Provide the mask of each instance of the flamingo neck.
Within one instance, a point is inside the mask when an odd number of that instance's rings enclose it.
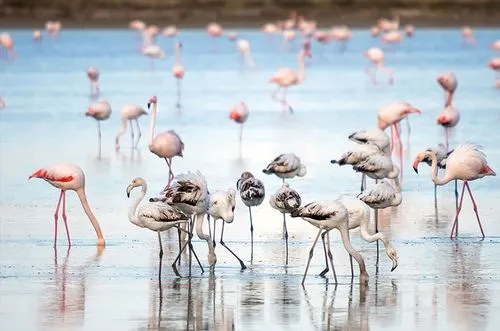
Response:
[[[201,239],[207,241],[209,253],[208,253],[210,265],[215,264],[216,259],[214,249],[213,243],[210,235],[203,233],[203,224],[205,213],[199,213],[201,214],[196,214],[195,218],[196,216],[195,224],[197,236]]]
[[[91,223],[94,228],[95,231],[98,239],[98,244],[103,245],[105,244],[102,232],[99,224],[96,218],[92,212],[87,201],[85,192],[83,187],[78,189],[77,188],[76,192],[79,198],[83,208]]]
[[[386,250],[386,251],[391,247],[392,247],[387,236],[380,232],[374,233],[375,234],[370,234],[368,230],[369,217],[368,215],[368,218],[364,218],[361,220],[360,227],[360,234],[363,240],[367,241],[368,242],[374,242],[378,240],[382,241]]]
[[[347,224],[347,222],[346,222],[340,226],[339,230],[344,247],[353,258],[358,262],[359,266],[360,273],[360,277],[363,275],[367,276],[366,268],[364,260],[360,253],[355,250],[352,246],[350,242],[349,232]]]
[[[154,134],[154,130],[156,118],[157,107],[156,103],[153,103],[152,106],[150,123],[149,134],[149,138],[148,145],[151,147],[153,143]]]
[[[146,194],[147,190],[147,184],[144,182],[141,187],[141,194],[134,200],[130,206],[128,214],[129,221],[133,224],[138,226],[140,227],[144,227],[144,224],[137,218],[136,213],[137,208],[140,202],[142,201]]]
[[[452,102],[453,94],[453,92],[447,91],[446,96],[445,107],[451,106]]]
[[[437,177],[438,170],[437,163],[437,157],[435,153],[431,152],[430,151],[431,160],[432,158],[431,171],[431,178],[433,182],[437,185],[444,185],[451,181],[452,179],[453,178],[449,177],[447,171],[446,172],[444,177],[440,178]]]

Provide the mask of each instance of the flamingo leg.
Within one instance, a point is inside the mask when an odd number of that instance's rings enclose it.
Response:
[[[210,216],[211,215],[207,214],[208,223],[209,235],[212,239],[212,242],[215,249],[216,245],[216,238],[215,240],[216,234],[216,219],[214,219],[213,224],[214,222],[213,231],[214,234],[212,238],[210,223]],[[223,222],[224,224],[224,221]]]
[[[242,140],[243,128],[243,124],[240,124],[239,140],[239,141],[241,145]]]
[[[204,269],[201,264],[201,263],[198,258],[196,253],[193,249],[192,247],[191,240],[189,239],[188,240],[183,246],[176,258],[172,264],[172,270],[173,268],[175,274],[179,277],[181,277],[181,276],[177,269],[176,264],[180,259],[181,255],[189,244],[190,247],[190,251],[191,250],[200,268],[202,273],[204,273]],[[193,236],[189,232],[181,228],[181,231],[188,234],[188,238],[191,238]]]
[[[302,285],[304,284],[305,280],[310,264],[311,260],[313,256],[314,249],[316,245],[320,235],[322,231],[322,229],[319,229],[318,233],[311,248],[309,252],[309,256],[305,271],[303,276]]]
[[[64,193],[62,197],[62,216],[65,226],[68,241],[68,245],[69,247],[71,246],[71,242],[70,238],[69,231],[67,223],[67,219],[66,215],[65,204],[66,191],[63,191]]]
[[[61,190],[60,195],[55,212],[54,217],[54,222],[55,226],[54,233],[54,248],[56,248],[57,244],[57,238],[58,218],[58,214],[61,202],[64,194],[64,190]]]
[[[477,219],[483,239],[485,238],[485,236],[480,219],[477,206],[471,190],[467,181],[465,181],[465,186],[466,186],[468,191],[473,205],[473,209],[476,215]]]
[[[322,233],[321,237],[323,246],[325,261],[325,269],[318,275],[321,277],[323,277],[328,273],[329,269],[328,258],[328,254],[325,240],[325,236],[327,233],[326,231]]]
[[[179,226],[177,227],[178,237],[179,243],[178,241],[179,247],[179,253],[182,249],[181,236],[181,230]],[[181,262],[181,257],[179,257],[178,265],[179,264],[180,266]]]
[[[136,117],[135,122],[137,127],[138,133],[137,141],[135,143],[134,147],[137,148],[139,141],[142,135],[139,123],[138,124],[138,120]],[[132,126],[132,121],[131,123],[131,128]]]
[[[460,198],[459,206],[458,207],[453,225],[451,231],[450,235],[450,239],[453,239],[453,233],[455,230],[455,237],[459,236],[458,235],[458,217],[462,207],[463,199],[464,195],[465,185],[466,182],[465,181],[462,187],[462,190]]]
[[[363,192],[366,187],[366,176],[363,172],[361,180],[361,192]]]
[[[284,212],[283,214],[283,220],[284,234],[285,239],[286,243],[286,263],[284,264],[288,265],[288,238],[289,238],[287,229],[286,220],[286,216]]]
[[[291,114],[293,113],[293,109],[290,104],[288,104],[286,100],[287,94],[287,92],[288,88],[286,87],[284,88],[283,97],[283,104],[285,112],[287,107],[288,109]]]
[[[445,143],[446,149],[448,152],[449,148],[449,131],[447,127],[445,127]]]
[[[243,270],[247,268],[243,261],[227,246],[223,240],[223,238],[225,222],[223,220],[221,234],[220,244],[224,247],[237,259],[240,264],[241,268],[241,270]],[[215,236],[215,230],[214,232],[214,238]]]
[[[181,107],[181,79],[178,78],[177,81],[177,99],[176,108],[179,110]]]
[[[132,148],[135,148],[135,144],[134,133],[132,120],[129,120],[131,130],[132,144]]]
[[[456,211],[458,211],[458,197],[459,199],[458,190],[458,182],[455,178],[455,191],[456,207]],[[457,218],[458,220],[458,217]]]
[[[164,189],[165,190],[169,188],[173,179],[175,178],[173,173],[171,169],[172,158],[165,158],[165,160],[167,164],[169,171],[168,176],[169,178],[167,184]]]
[[[327,236],[328,256],[330,261],[330,263],[332,267],[332,272],[335,280],[335,284],[338,284],[336,273],[333,261],[333,256],[331,250],[330,242],[329,231],[326,231],[327,235]]]
[[[252,218],[251,207],[247,207],[249,208],[250,221],[251,225],[250,227],[251,235],[251,261],[253,261],[253,232],[254,230]]]
[[[378,233],[378,211],[380,210],[376,209],[375,210],[375,233]],[[379,259],[379,240],[376,241],[377,252],[377,256],[376,265],[378,265]]]
[[[159,247],[159,258],[161,262],[163,255],[163,249],[162,244],[161,235],[160,231],[156,232],[158,233]]]
[[[395,143],[394,136],[394,126],[391,125],[390,127],[391,129],[391,136],[390,149],[391,155],[394,149],[394,141]]]

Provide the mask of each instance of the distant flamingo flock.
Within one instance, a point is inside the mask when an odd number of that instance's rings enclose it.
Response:
[[[410,135],[409,116],[423,113],[417,106],[405,101],[390,102],[374,112],[372,126],[367,128],[354,128],[345,138],[353,143],[342,154],[330,160],[331,165],[348,166],[361,175],[361,189],[359,195],[346,195],[335,199],[304,202],[300,194],[293,186],[294,182],[307,175],[307,161],[290,151],[285,151],[260,168],[245,171],[224,189],[212,190],[199,170],[174,175],[173,162],[176,157],[183,157],[185,145],[179,134],[172,129],[155,134],[155,125],[162,103],[156,95],[145,96],[140,105],[128,104],[120,108],[121,126],[115,138],[115,150],[119,151],[123,145],[120,141],[130,125],[131,149],[138,148],[142,134],[139,119],[144,115],[149,117],[148,145],[149,151],[166,163],[164,186],[155,188],[159,194],[143,201],[148,191],[147,181],[141,177],[133,178],[124,189],[127,197],[139,194],[131,203],[127,218],[131,223],[158,233],[160,265],[163,257],[161,232],[176,228],[179,235],[179,252],[172,265],[175,274],[180,277],[181,254],[187,249],[189,253],[189,276],[192,276],[191,263],[193,255],[203,273],[204,268],[192,245],[194,233],[207,244],[209,269],[214,269],[217,262],[215,237],[217,220],[222,220],[220,242],[237,260],[242,270],[247,269],[245,261],[225,244],[223,237],[225,225],[235,221],[235,207],[239,199],[248,209],[248,220],[250,231],[250,264],[254,257],[254,232],[260,232],[259,225],[251,212],[261,206],[267,196],[271,207],[281,214],[286,255],[284,265],[289,266],[289,241],[287,217],[301,218],[316,228],[317,232],[310,251],[302,282],[306,279],[315,248],[321,236],[326,268],[319,275],[323,277],[331,270],[333,278],[337,284],[337,276],[331,251],[329,234],[334,228],[339,231],[343,245],[350,257],[352,278],[354,277],[353,258],[358,263],[360,283],[365,284],[369,279],[363,255],[350,243],[350,231],[359,227],[361,236],[366,242],[377,242],[377,263],[380,240],[383,244],[393,272],[398,265],[399,257],[387,234],[378,231],[378,210],[399,206],[403,200],[403,150],[401,122],[405,120]],[[489,164],[481,147],[472,143],[463,143],[450,148],[449,130],[458,126],[461,115],[453,100],[459,82],[455,73],[447,71],[436,77],[435,89],[442,88],[444,92],[443,110],[436,114],[435,123],[444,129],[444,138],[434,146],[416,154],[412,167],[418,174],[420,162],[430,165],[430,179],[436,187],[459,181],[463,182],[460,197],[456,189],[456,213],[451,226],[450,238],[458,237],[458,221],[466,189],[471,200],[482,238],[486,236],[479,215],[479,209],[470,185],[472,181],[496,174]],[[283,49],[292,49],[296,39],[303,38],[297,50],[297,68],[282,67],[270,76],[268,83],[276,85],[270,97],[281,105],[284,116],[293,116],[294,110],[286,98],[289,88],[306,82],[306,61],[314,61],[311,41],[315,40],[319,45],[336,42],[339,52],[345,52],[353,35],[347,25],[335,26],[328,30],[319,30],[315,20],[308,20],[294,12],[286,20],[264,24],[260,30],[268,37],[281,36]],[[171,50],[174,58],[171,74],[176,83],[176,109],[182,110],[182,83],[187,71],[181,56],[184,45],[177,39],[183,33],[174,24],[163,28],[134,19],[128,26],[138,37],[137,52],[151,59],[151,67],[157,71],[156,61],[161,61]],[[78,165],[59,164],[37,169],[28,177],[42,179],[61,191],[54,216],[54,247],[57,243],[59,211],[64,223],[68,244],[71,245],[66,207],[66,191],[75,191],[97,237],[97,245],[104,246],[105,240],[97,219],[87,201],[84,172]],[[390,49],[404,40],[418,37],[416,29],[412,24],[401,27],[399,15],[391,19],[382,18],[369,31],[371,37],[379,39],[385,49]],[[102,98],[99,84],[100,70],[90,65],[85,71],[90,83],[90,94],[94,101],[84,114],[95,119],[98,127],[99,151],[101,144],[101,122],[111,118],[112,108],[109,102]],[[213,22],[206,26],[207,36],[213,39],[214,52],[223,36],[233,42],[243,64],[251,68],[257,66],[251,54],[251,43],[234,32],[226,32],[219,23]],[[380,84],[382,73],[390,86],[396,82],[394,69],[386,66],[383,48],[373,47],[361,53],[368,61],[367,74],[373,84]],[[243,100],[228,106],[229,119],[239,125],[240,154],[244,124],[250,120],[250,105]],[[7,61],[16,61],[21,55],[16,52],[13,38],[7,33],[0,33],[0,56]],[[261,178],[265,175],[273,175],[279,178],[281,186],[276,192],[268,193]],[[461,40],[465,47],[477,47],[473,29],[467,26],[461,30]],[[56,39],[61,32],[62,24],[57,21],[47,21],[45,31],[49,38]],[[495,57],[486,64],[496,73],[496,86],[500,88],[500,57]],[[166,52],[156,42],[160,37],[171,38],[173,47]],[[37,29],[32,32],[33,43],[44,42],[46,37]],[[500,52],[500,40],[490,43],[491,50]],[[0,109],[7,109],[7,103],[0,97]],[[203,232],[207,215],[209,233]],[[371,209],[374,210],[374,230],[371,224]],[[367,186],[366,177],[374,180]],[[329,162],[326,157],[324,163],[326,168]],[[438,176],[439,168],[445,173]]]

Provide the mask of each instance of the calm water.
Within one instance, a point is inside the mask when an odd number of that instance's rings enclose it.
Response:
[[[500,322],[500,269],[497,264],[500,248],[499,177],[491,177],[472,183],[487,237],[483,242],[477,238],[479,231],[469,200],[465,200],[460,225],[461,239],[453,243],[448,237],[455,210],[452,185],[439,188],[437,210],[433,201],[433,187],[425,165],[417,176],[410,166],[416,152],[444,140],[443,130],[434,123],[443,103],[443,93],[436,83],[437,74],[452,69],[460,80],[455,102],[461,113],[461,122],[451,135],[451,145],[470,141],[483,145],[492,169],[500,170],[499,91],[494,88],[494,75],[485,64],[494,55],[487,46],[500,36],[500,30],[476,30],[477,47],[463,47],[458,30],[418,30],[414,39],[386,51],[386,64],[396,69],[395,86],[372,85],[363,70],[367,64],[360,52],[379,43],[364,30],[356,30],[346,52],[340,55],[335,46],[313,45],[313,59],[308,65],[306,82],[288,91],[289,101],[294,107],[295,115],[283,115],[279,104],[271,100],[269,78],[276,69],[285,66],[295,67],[298,42],[288,50],[278,41],[248,30],[238,32],[250,41],[257,68],[246,69],[232,43],[225,39],[210,41],[202,30],[182,30],[183,60],[186,70],[182,111],[175,111],[175,82],[171,76],[172,40],[159,38],[168,58],[157,62],[153,72],[150,61],[137,53],[137,36],[128,30],[64,30],[56,42],[46,38],[39,44],[32,44],[29,30],[12,30],[20,60],[13,63],[0,63],[0,94],[8,105],[0,114],[0,209],[1,213],[0,272],[0,322],[8,330],[152,330],[259,330],[266,328],[293,330],[497,330]],[[339,241],[338,233],[332,233],[334,258],[340,283],[337,287],[318,276],[324,262],[321,250],[317,248],[305,288],[299,284],[316,229],[300,219],[290,219],[290,266],[285,269],[281,216],[266,201],[253,211],[256,238],[254,262],[242,273],[237,262],[218,244],[218,263],[213,274],[194,268],[192,280],[175,278],[170,267],[177,249],[176,233],[164,233],[165,254],[160,285],[158,281],[158,246],[156,234],[129,224],[127,217],[126,185],[137,175],[145,178],[153,195],[162,188],[168,178],[165,162],[148,152],[146,133],[136,151],[131,150],[128,132],[122,138],[122,152],[114,153],[114,137],[120,125],[119,110],[126,102],[146,106],[147,98],[156,93],[159,101],[157,130],[175,129],[186,143],[185,157],[174,161],[175,173],[198,169],[205,174],[211,190],[232,188],[241,171],[250,170],[264,181],[268,197],[281,186],[279,179],[262,174],[261,169],[280,152],[296,152],[308,166],[308,176],[290,181],[306,202],[359,192],[359,176],[347,168],[332,167],[329,161],[350,146],[345,137],[354,130],[375,125],[377,108],[395,100],[406,100],[422,110],[423,115],[411,117],[412,132],[409,140],[405,130],[403,202],[398,208],[381,211],[380,230],[389,233],[400,258],[398,268],[391,274],[389,261],[383,252],[377,269],[375,245],[362,241],[357,231],[352,233],[353,245],[363,253],[371,280],[368,286],[359,288],[357,276],[351,284],[348,256]],[[88,200],[101,225],[108,245],[100,252],[94,246],[95,236],[75,194],[68,193],[68,217],[74,246],[68,251],[62,226],[57,254],[53,248],[53,214],[59,192],[41,180],[26,181],[34,170],[57,162],[72,162],[85,169]],[[91,100],[85,69],[91,65],[101,69],[101,92],[114,108],[111,118],[102,124],[103,136],[101,158],[98,154],[96,123],[83,115]],[[225,227],[225,242],[247,262],[250,256],[248,211],[238,198],[235,222]],[[239,156],[238,127],[228,119],[228,108],[243,99],[251,110]],[[206,244],[198,240],[194,243],[203,264],[207,265]],[[147,132],[148,117],[140,118],[143,133]],[[187,264],[181,265],[181,273],[187,274]]]

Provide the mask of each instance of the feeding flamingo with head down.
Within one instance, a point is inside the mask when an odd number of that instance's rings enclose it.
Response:
[[[92,225],[93,226],[97,236],[97,246],[105,246],[105,241],[103,237],[101,229],[97,220],[90,208],[87,201],[85,190],[85,176],[83,170],[78,166],[70,164],[59,164],[40,169],[30,175],[28,179],[35,178],[40,178],[46,181],[53,186],[60,189],[60,194],[54,217],[55,224],[54,235],[54,248],[57,244],[57,237],[58,215],[62,200],[62,216],[66,230],[68,246],[71,246],[71,242],[67,223],[66,210],[66,191],[71,190],[76,192],[84,210]]]
[[[392,85],[394,81],[393,69],[388,67],[384,66],[384,54],[381,48],[373,47],[368,49],[368,50],[364,52],[364,56],[368,58],[369,61],[375,65],[375,71],[372,76],[370,66],[365,70],[372,79],[373,84],[377,84],[376,75],[377,71],[386,72],[388,73],[388,83]]]

